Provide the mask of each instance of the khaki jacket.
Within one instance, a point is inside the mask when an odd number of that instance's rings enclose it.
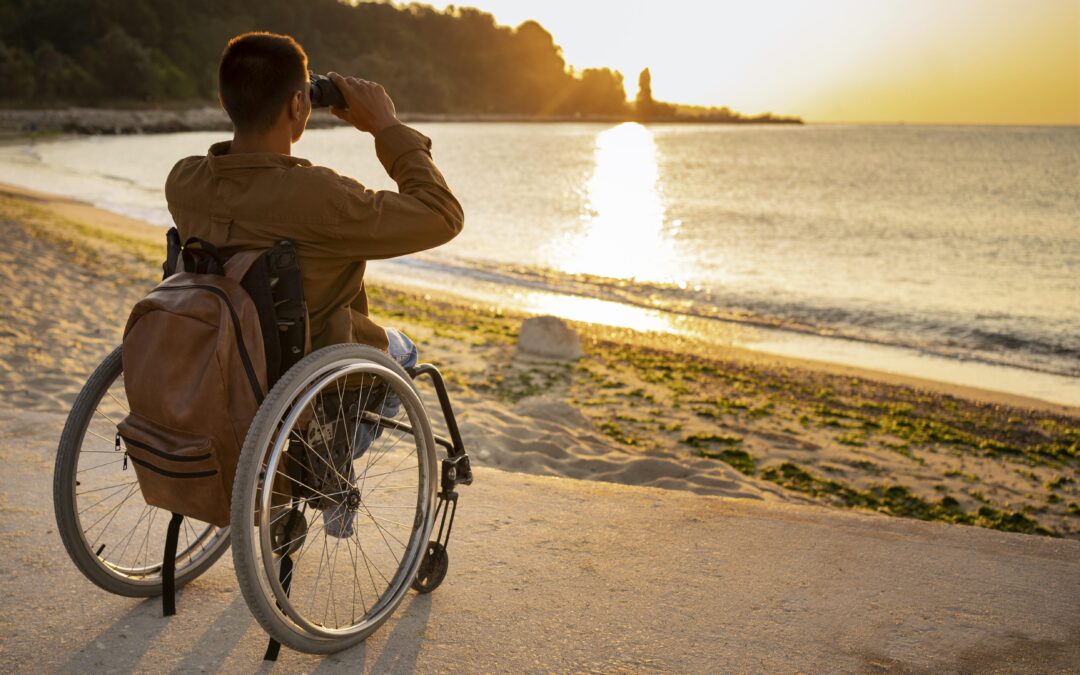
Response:
[[[214,143],[206,156],[185,157],[174,166],[165,183],[166,200],[183,242],[196,236],[228,251],[269,247],[286,238],[297,246],[310,322],[313,349],[337,343],[358,342],[387,349],[386,333],[369,318],[364,281],[366,260],[400,256],[432,248],[451,240],[463,228],[463,210],[430,156],[431,140],[403,124],[383,130],[375,138],[376,155],[400,191],[370,191],[355,180],[296,157],[272,153],[227,154],[231,141]]]

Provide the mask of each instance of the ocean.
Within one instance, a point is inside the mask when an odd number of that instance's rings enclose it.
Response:
[[[433,155],[465,208],[466,230],[446,247],[401,260],[372,263],[372,276],[473,297],[478,301],[640,329],[688,333],[750,349],[891,371],[1080,405],[1080,127],[774,126],[424,123],[416,126],[434,140]],[[73,197],[163,226],[170,224],[161,189],[170,167],[181,156],[204,153],[220,132],[72,138],[0,147],[0,181]],[[307,131],[293,153],[352,176],[374,189],[394,188],[375,158],[371,138],[349,128]]]

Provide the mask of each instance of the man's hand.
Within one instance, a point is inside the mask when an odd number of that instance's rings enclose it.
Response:
[[[334,72],[329,72],[328,76],[342,93],[347,105],[347,110],[342,110],[335,107],[330,108],[332,114],[362,131],[376,134],[386,128],[400,124],[396,116],[396,110],[393,102],[380,84],[354,77],[344,77]]]

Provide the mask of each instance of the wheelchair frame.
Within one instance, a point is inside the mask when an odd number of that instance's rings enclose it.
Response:
[[[142,590],[110,588],[94,577],[72,547],[83,546],[82,557],[91,556],[104,568],[108,563],[100,555],[105,546],[95,549],[85,534],[93,527],[71,533],[60,511],[77,507],[78,464],[89,429],[94,414],[81,409],[81,422],[74,419],[84,398],[94,406],[100,405],[111,386],[122,378],[118,348],[96,369],[73,407],[58,452],[56,477],[54,481],[58,525],[71,558],[89,579],[106,590],[127,595],[154,595],[153,572],[160,568],[163,615],[175,613],[175,580],[178,539],[183,518],[174,514],[167,527],[162,562],[148,566]],[[445,450],[446,457],[434,456],[440,467],[434,507],[431,511],[431,532],[435,533],[434,524],[439,523],[437,534],[429,541],[411,585],[419,593],[429,593],[439,586],[445,577],[448,565],[447,549],[452,531],[458,502],[457,485],[471,485],[473,478],[469,455],[464,446],[443,377],[434,365],[425,363],[403,370],[414,383],[424,376],[431,380],[446,426],[449,438],[431,433],[430,439]],[[219,532],[213,535],[218,548],[204,560],[185,570],[185,582],[194,579],[212,565],[228,545],[228,534]],[[408,422],[393,419],[372,411],[363,411],[363,420],[416,437],[416,432]],[[264,658],[271,661],[277,658],[281,645],[271,636]],[[291,574],[292,566],[287,554],[281,557],[281,579]],[[420,407],[430,426],[431,415],[420,401]],[[77,527],[82,527],[77,515],[74,522]],[[152,526],[148,524],[147,537]]]

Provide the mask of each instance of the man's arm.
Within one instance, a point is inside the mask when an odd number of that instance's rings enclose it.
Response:
[[[431,140],[399,122],[393,103],[380,85],[354,78],[343,78],[331,72],[330,77],[341,90],[348,104],[348,110],[330,109],[336,116],[374,135],[377,156],[389,175],[398,185],[398,192],[369,190],[354,180],[344,177],[340,179],[339,211],[341,240],[366,259],[386,258],[403,255],[435,247],[449,241],[461,231],[464,221],[463,210],[430,156]]]

